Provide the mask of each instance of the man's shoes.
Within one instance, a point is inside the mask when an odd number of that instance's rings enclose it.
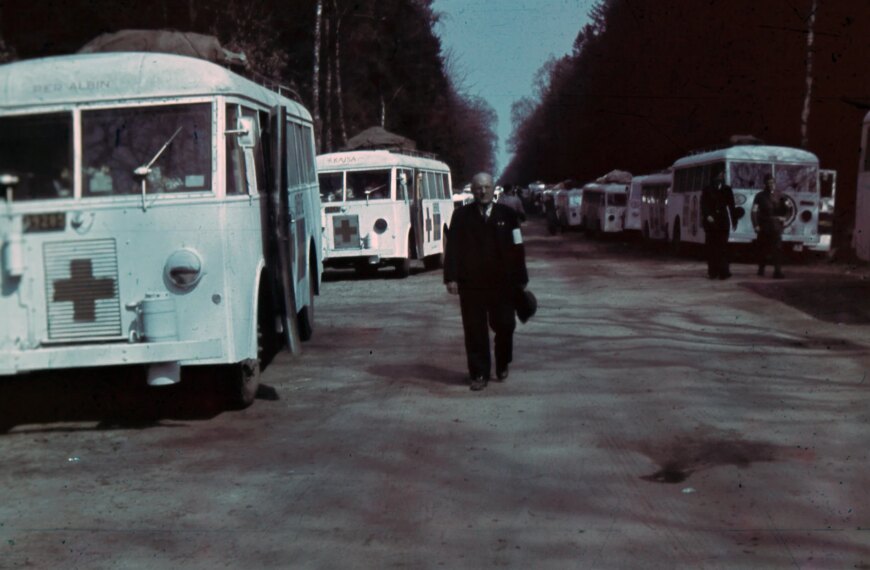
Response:
[[[765,268],[763,267],[759,267],[757,271],[757,275],[761,277],[763,277],[765,273]]]
[[[783,273],[778,271],[776,272],[774,272],[773,277],[775,279],[784,279],[785,277]]]
[[[475,391],[479,391],[485,388],[487,384],[487,379],[482,376],[476,376],[471,379],[470,390]]]
[[[508,378],[509,374],[509,370],[508,366],[505,366],[504,369],[498,370],[496,375],[498,380],[500,381],[504,381]]]
[[[718,278],[719,277],[715,274],[709,274],[708,272],[707,278],[711,280],[714,280]]]
[[[728,273],[719,275],[719,280],[725,280],[729,279],[732,275],[730,272]]]

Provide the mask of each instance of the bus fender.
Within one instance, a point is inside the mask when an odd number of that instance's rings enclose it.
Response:
[[[261,288],[269,285],[264,283],[264,279],[268,279],[265,267],[265,260],[261,258],[257,266],[252,291],[252,296],[250,300],[250,305],[252,308],[251,317],[251,323],[248,329],[248,341],[246,344],[248,347],[247,356],[254,355],[251,357],[257,359],[258,349],[258,322],[260,307],[259,305],[262,298],[261,293]],[[269,326],[274,326],[274,323],[270,323]]]

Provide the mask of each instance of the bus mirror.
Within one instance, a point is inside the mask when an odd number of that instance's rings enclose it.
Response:
[[[241,117],[239,120],[239,129],[225,130],[225,135],[238,137],[238,144],[243,148],[253,148],[255,145],[255,127],[253,119],[249,117]]]

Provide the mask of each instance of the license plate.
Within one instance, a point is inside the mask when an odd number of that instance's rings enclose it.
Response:
[[[66,217],[65,213],[41,213],[37,214],[27,214],[23,216],[23,231],[26,233],[55,231],[63,231],[66,226]]]

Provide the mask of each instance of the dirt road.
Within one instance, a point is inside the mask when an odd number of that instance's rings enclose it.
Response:
[[[225,412],[195,381],[168,391],[149,390],[126,371],[85,371],[61,377],[14,378],[0,384],[1,411],[13,429],[0,437],[0,568],[693,568],[870,568],[870,307],[864,279],[827,266],[787,267],[787,281],[760,280],[750,265],[736,265],[731,281],[707,281],[703,263],[618,241],[592,242],[577,234],[549,237],[537,223],[526,229],[530,272],[541,309],[533,321],[518,328],[511,377],[478,393],[467,390],[458,302],[444,293],[439,272],[420,272],[405,280],[331,273],[317,301],[317,331],[300,358],[279,357],[265,373],[259,401],[243,412]]]

